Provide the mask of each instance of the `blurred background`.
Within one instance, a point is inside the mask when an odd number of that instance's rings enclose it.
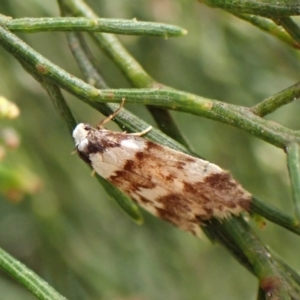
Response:
[[[71,155],[74,145],[64,123],[56,113],[45,91],[22,68],[10,54],[0,48],[0,94],[18,104],[21,114],[16,120],[0,121],[3,152],[2,167],[18,174],[19,189],[10,189],[9,184],[0,186],[0,246],[28,266],[69,299],[157,300],[164,299],[255,299],[257,280],[241,266],[220,245],[212,245],[205,237],[199,240],[144,212],[145,224],[139,227],[125,215],[91,175],[88,167],[75,155]],[[207,7],[194,0],[91,0],[87,3],[102,17],[133,19],[170,23],[188,29],[188,35],[180,38],[120,37],[121,41],[152,77],[169,86],[206,97],[244,106],[251,106],[299,81],[299,53],[278,40],[225,12]],[[282,151],[239,130],[213,121],[179,112],[171,112],[192,148],[203,157],[231,172],[248,190],[263,201],[272,204],[292,215],[291,195],[285,157]],[[64,33],[17,34],[31,46],[53,62],[78,77],[83,78],[69,50]],[[252,226],[262,240],[296,269],[300,270],[299,249],[300,243],[296,236],[270,223],[262,230],[252,221]],[[28,17],[54,17],[60,15],[56,1],[17,1],[1,0],[1,13],[15,18]],[[117,68],[92,45],[93,52],[108,84],[114,88],[130,87]],[[31,294],[0,270],[1,299],[35,299]],[[298,102],[294,102],[267,117],[288,127],[298,129],[300,125]],[[96,124],[103,116],[70,95],[64,94],[77,120]],[[152,118],[142,106],[125,104],[127,109],[154,125]],[[12,135],[18,142],[11,148],[2,131],[9,128],[15,129]],[[108,127],[118,129],[112,122]]]

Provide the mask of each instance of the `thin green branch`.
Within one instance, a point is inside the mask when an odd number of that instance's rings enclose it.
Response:
[[[231,11],[232,14],[241,19],[248,22],[269,34],[277,38],[283,42],[294,48],[299,49],[300,49],[300,43],[296,42],[295,41],[282,27],[276,25],[273,21],[266,18],[257,16],[255,15],[243,14]]]
[[[164,109],[154,106],[147,105],[148,109],[151,113],[156,122],[157,125],[159,129],[169,136],[183,145],[191,153],[193,152],[187,142],[183,136],[181,132],[171,115],[170,112],[165,109]]]
[[[114,35],[110,34],[94,33],[90,33],[96,42],[100,47],[106,54],[119,68],[132,85],[136,87],[151,87],[157,84],[155,81],[128,52]],[[69,13],[75,16],[80,16],[88,18],[95,18],[99,17],[90,9],[86,3],[80,0],[58,0],[59,5],[61,10],[64,14]]]
[[[275,208],[261,201],[260,201],[254,197],[252,197],[252,201],[250,207],[249,212],[253,214],[257,214],[262,216],[272,222],[276,224],[289,230],[290,231],[300,235],[300,223],[294,218],[284,214]]]
[[[300,29],[299,25],[295,22],[294,22],[292,18],[288,17],[283,17],[279,18],[273,18],[274,22],[279,25],[283,27],[290,36],[299,44],[300,44]]]
[[[48,81],[44,81],[46,82],[43,82],[43,86],[47,92],[57,112],[62,118],[65,122],[68,128],[70,135],[73,131],[76,125],[76,122],[74,117],[62,94],[60,89],[54,84]]]
[[[13,34],[1,27],[0,30],[0,44],[18,59],[26,62],[32,66],[40,76],[43,76],[54,82],[77,97],[93,106],[97,103],[106,102],[121,102],[124,97],[128,103],[134,103],[154,105],[170,109],[174,109],[198,115],[231,125],[246,131],[278,147],[285,148],[287,144],[294,140],[300,142],[300,135],[296,132],[276,123],[265,120],[255,115],[248,109],[201,97],[189,93],[168,89],[130,89],[108,90],[99,90],[66,72],[55,65],[35,51]]]
[[[202,226],[202,229],[208,238],[213,242],[217,242],[228,250],[237,261],[242,265],[250,272],[255,275],[253,267],[251,263],[245,255],[237,245],[233,238],[232,238],[230,234],[223,230],[219,230],[220,224],[216,219],[214,219],[207,222],[206,226]]]
[[[300,221],[300,147],[299,143],[293,142],[286,147],[287,158],[287,162],[290,178],[294,203],[295,215],[298,222]]]
[[[292,86],[274,95],[269,97],[251,108],[251,111],[255,114],[261,117],[262,117],[273,112],[282,106],[290,103],[296,100],[300,97],[300,83],[297,83]]]
[[[256,300],[266,300],[266,296],[264,292],[260,287],[259,285],[258,290]]]
[[[177,26],[168,24],[149,22],[138,21],[134,19],[132,20],[115,19],[93,18],[94,19],[79,17],[78,18],[72,17],[57,17],[55,18],[24,18],[7,20],[4,25],[11,31],[31,33],[50,31],[83,31],[102,32],[126,35],[137,35],[163,37],[177,37],[187,34],[186,30]]]
[[[117,90],[103,90],[96,96],[93,99],[81,98],[88,103],[105,101],[110,102],[120,102],[124,98],[130,103],[147,104],[186,112],[212,119],[238,128],[246,131],[276,146],[284,149],[287,144],[292,140],[300,140],[300,136],[294,131],[276,123],[265,120],[253,114],[249,109],[228,104],[218,101],[197,96],[189,93],[176,91],[171,89],[119,89]]]
[[[300,274],[293,269],[277,254],[273,252],[272,251],[272,256],[276,258],[277,262],[283,267],[284,271],[285,272],[290,276],[292,277],[295,282],[298,286],[298,290],[299,290],[298,294],[300,295],[300,289],[299,291],[300,283]]]
[[[268,250],[261,242],[245,221],[241,218],[233,218],[229,220],[224,220],[221,224],[218,220],[213,220],[212,223],[217,227],[219,231],[225,233],[232,238],[232,239],[248,259],[253,268],[253,272],[259,280],[260,286],[266,295],[272,295],[272,297],[267,299],[298,299],[296,298],[292,298],[296,296],[298,291],[295,287],[295,283],[293,279],[286,276],[275,259],[272,256]]]
[[[109,88],[102,75],[98,67],[94,57],[90,51],[82,35],[83,34],[70,32],[66,34],[68,42],[69,47],[84,77],[86,82],[95,87],[101,89],[105,89]],[[118,108],[116,107],[113,109],[115,110]],[[107,104],[102,104],[105,105]]]
[[[14,258],[2,249],[0,247],[0,265],[2,269],[3,269],[20,283],[26,287],[29,290],[37,297],[42,300],[62,300],[66,298],[61,295],[56,291],[47,283],[32,271],[23,264]]]
[[[199,0],[202,2],[212,7],[215,7],[234,12],[241,13],[257,15],[268,17],[280,17],[296,15],[300,15],[300,4],[298,0],[254,0],[256,1],[248,0]]]

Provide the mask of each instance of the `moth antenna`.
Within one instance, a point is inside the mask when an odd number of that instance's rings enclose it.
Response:
[[[122,101],[118,109],[114,111],[111,115],[108,116],[104,119],[96,126],[98,128],[96,129],[101,129],[103,126],[105,124],[112,120],[120,111],[123,107],[125,102],[125,98],[122,98]]]
[[[150,126],[144,130],[140,132],[132,133],[129,134],[135,136],[140,136],[144,135],[150,131],[152,130],[152,126]]]

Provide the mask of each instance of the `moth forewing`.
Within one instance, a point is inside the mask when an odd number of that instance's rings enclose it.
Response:
[[[236,182],[229,173],[212,163],[174,150],[165,146],[160,145],[136,135],[110,131],[102,128],[96,129],[89,125],[81,123],[74,129],[73,136],[75,140],[76,148],[81,158],[88,162],[96,172],[126,193],[141,206],[154,215],[170,222],[182,229],[199,235],[199,224],[213,217],[222,219],[248,210],[251,200],[251,195]]]

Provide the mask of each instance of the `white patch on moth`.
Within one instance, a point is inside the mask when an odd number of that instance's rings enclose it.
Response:
[[[86,124],[81,123],[77,125],[73,132],[73,137],[75,141],[75,145],[77,146],[80,145],[83,140],[86,139],[88,132],[84,129],[85,125]]]
[[[230,174],[210,162],[174,150],[147,140],[139,136],[116,132],[103,129],[96,129],[87,124],[80,123],[75,129],[73,135],[78,153],[85,161],[90,163],[94,170],[131,197],[141,206],[154,215],[170,222],[182,229],[198,235],[200,231],[199,225],[213,217],[221,219],[240,214],[248,209],[251,201],[251,195],[246,191],[232,178]]]
[[[137,151],[135,150],[142,151],[144,149],[145,143],[141,143],[140,141],[127,139],[122,141],[121,142],[121,147],[125,147],[132,150],[133,151]]]
[[[159,186],[157,186],[151,189],[143,188],[144,187],[139,188],[136,192],[138,195],[147,199],[155,199],[159,197],[167,195],[168,191]],[[162,208],[162,206],[161,204],[157,204],[154,206],[161,208]]]

